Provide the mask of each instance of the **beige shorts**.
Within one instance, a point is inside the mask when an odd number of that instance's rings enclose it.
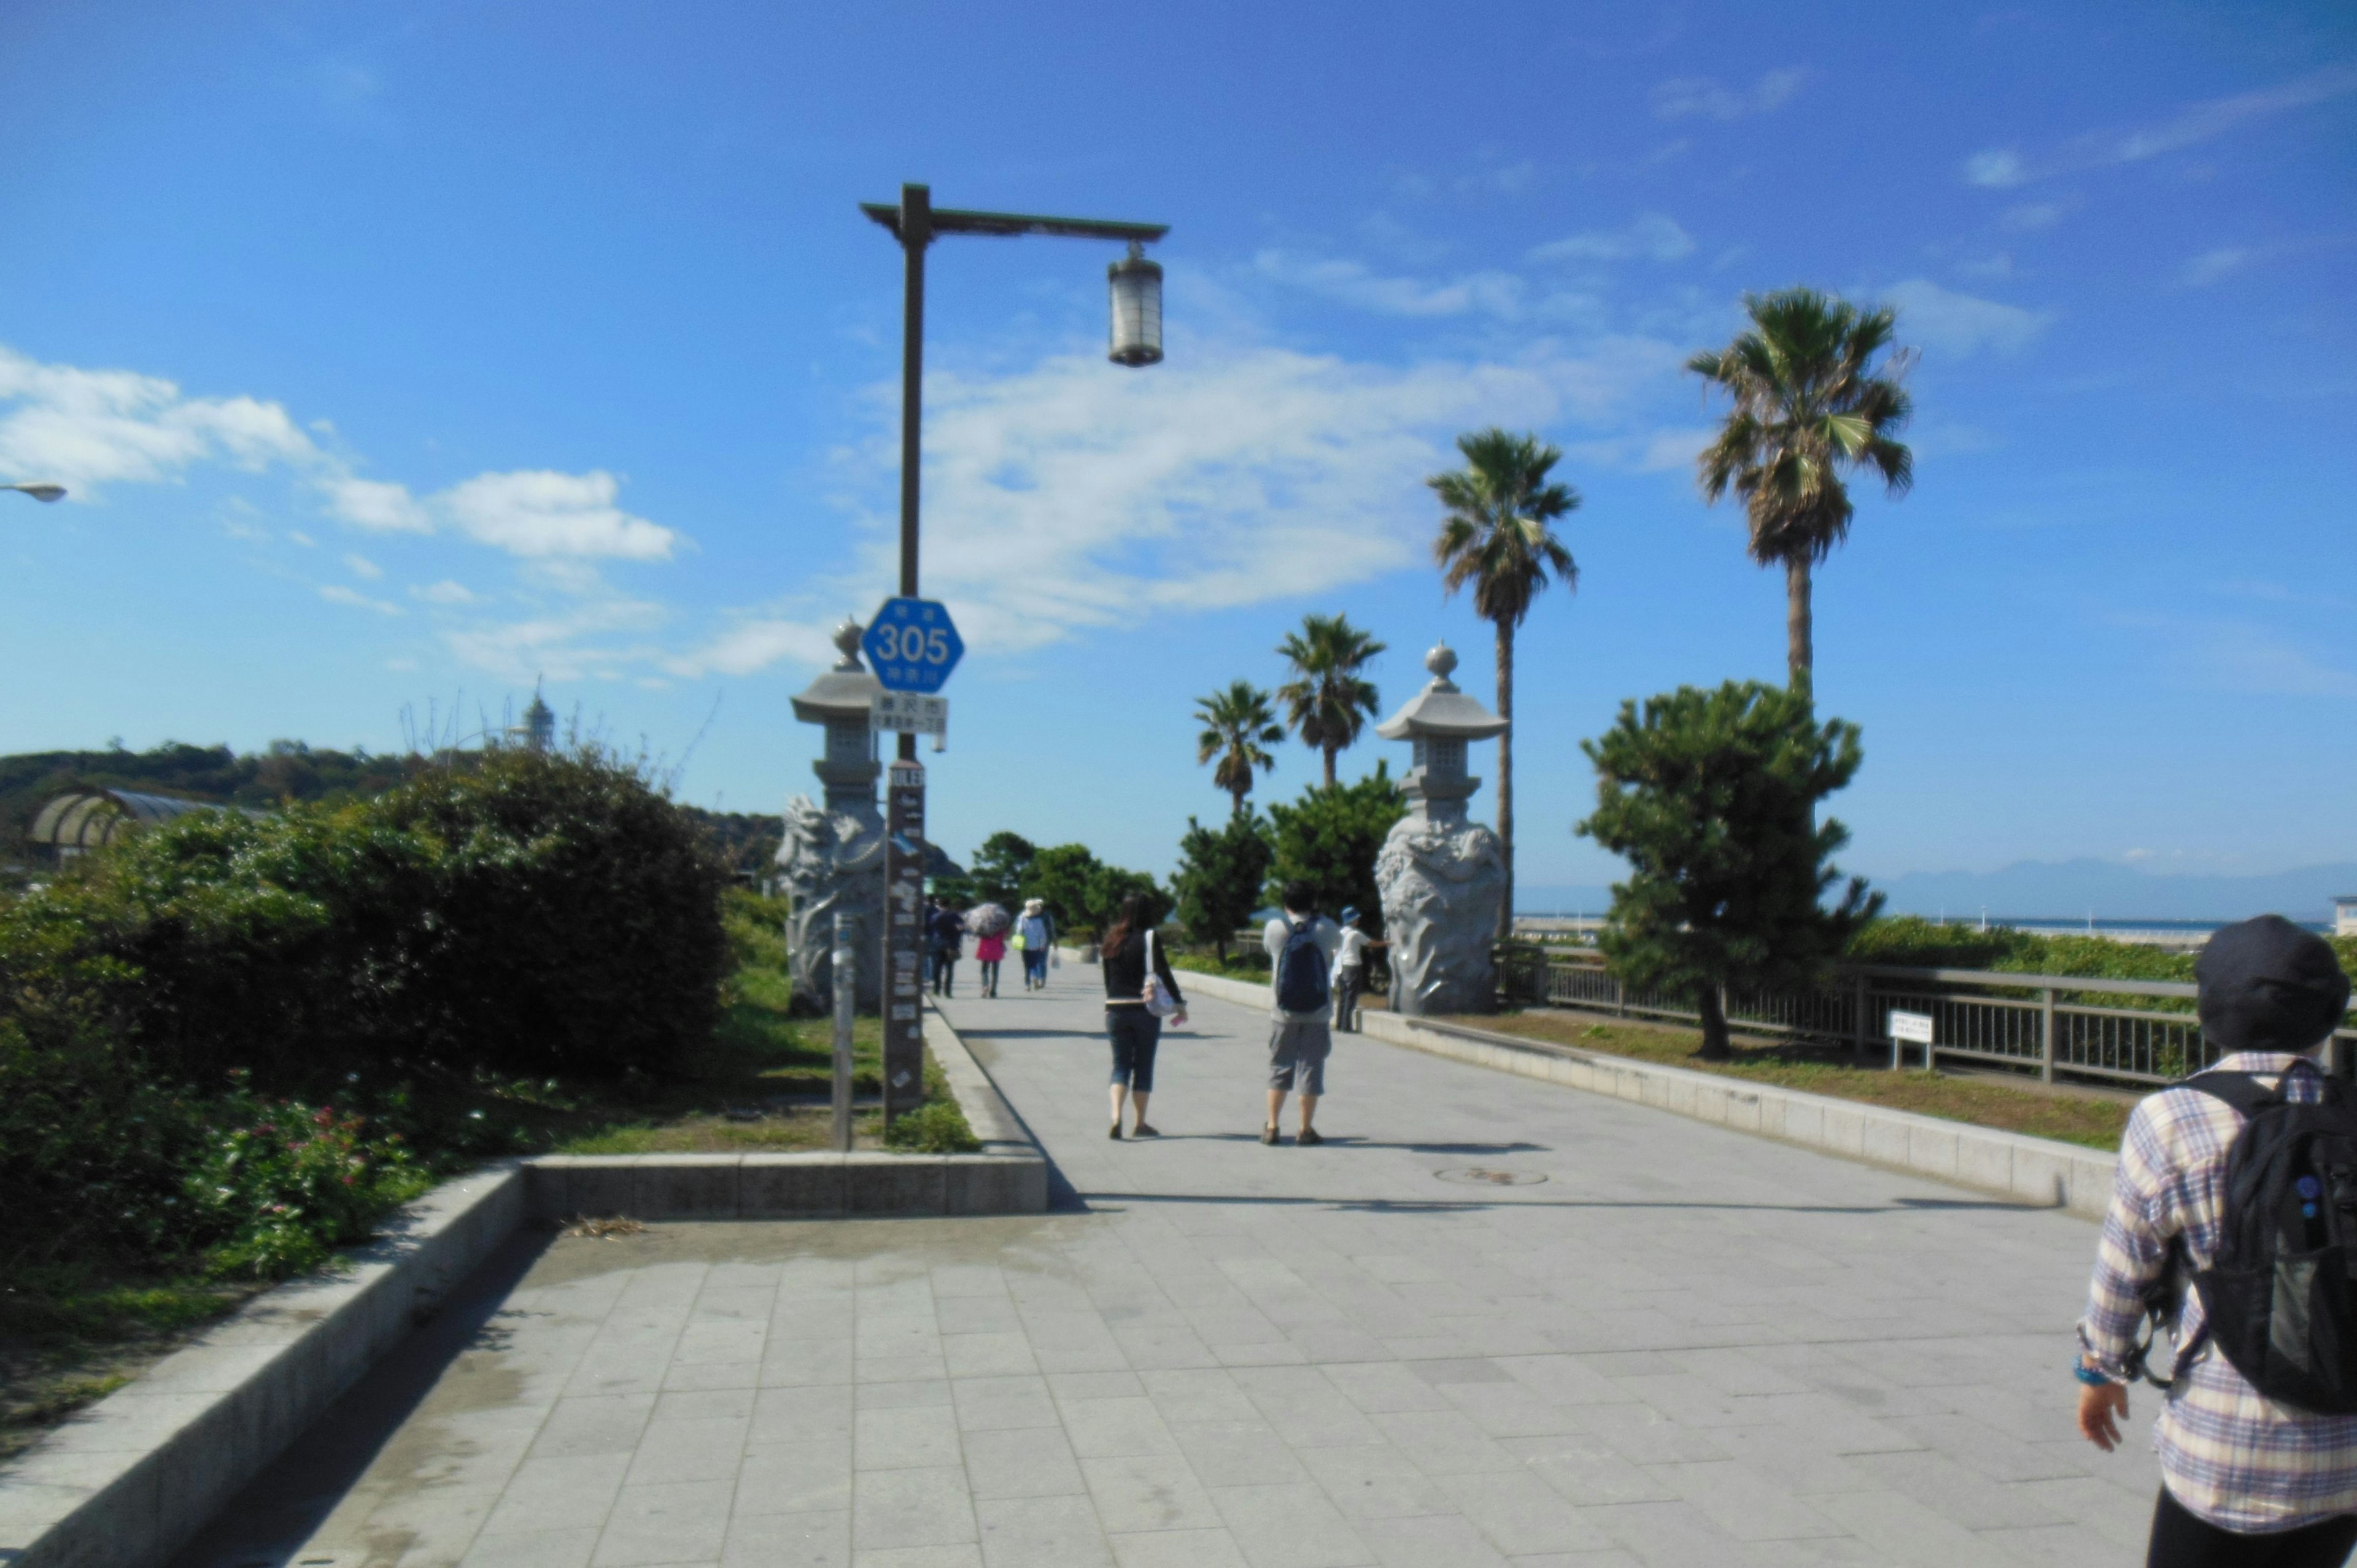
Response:
[[[1270,1088],[1315,1096],[1324,1093],[1323,1070],[1331,1048],[1330,1026],[1324,1018],[1309,1020],[1274,1020],[1270,1039]]]

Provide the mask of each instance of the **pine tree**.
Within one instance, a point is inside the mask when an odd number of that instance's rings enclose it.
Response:
[[[1598,808],[1575,830],[1627,860],[1632,875],[1613,887],[1613,904],[1599,942],[1614,973],[1627,983],[1693,993],[1702,1022],[1702,1058],[1725,1060],[1730,1054],[1722,992],[1811,986],[1883,900],[1855,877],[1831,909],[1822,900],[1840,875],[1828,859],[1848,841],[1839,821],[1813,822],[1818,802],[1847,784],[1863,759],[1857,726],[1840,720],[1816,721],[1807,689],[1730,682],[1711,692],[1690,687],[1621,707],[1616,725],[1582,747],[1598,768]]]

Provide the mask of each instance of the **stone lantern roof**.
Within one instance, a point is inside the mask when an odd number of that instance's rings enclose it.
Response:
[[[838,663],[817,678],[791,701],[796,718],[805,723],[821,724],[855,718],[865,727],[876,697],[882,690],[879,681],[861,664],[858,654],[863,628],[847,617],[831,639],[843,655]]]
[[[1387,739],[1410,739],[1419,736],[1437,736],[1467,740],[1491,738],[1506,731],[1511,722],[1493,714],[1476,699],[1462,693],[1448,678],[1458,664],[1457,655],[1443,642],[1429,651],[1424,663],[1435,679],[1389,719],[1377,726],[1377,735]]]
[[[1401,783],[1414,814],[1442,821],[1461,821],[1467,800],[1482,781],[1466,771],[1466,743],[1498,736],[1510,728],[1510,723],[1457,688],[1448,678],[1457,664],[1457,656],[1444,642],[1428,652],[1425,663],[1435,678],[1375,732],[1383,738],[1410,740],[1414,748],[1412,766]]]
[[[799,721],[824,725],[826,736],[825,754],[813,764],[813,771],[823,783],[828,809],[874,815],[876,810],[875,785],[882,771],[870,725],[872,706],[882,689],[877,678],[862,666],[857,653],[864,628],[848,618],[835,631],[833,640],[841,652],[841,660],[791,700]]]

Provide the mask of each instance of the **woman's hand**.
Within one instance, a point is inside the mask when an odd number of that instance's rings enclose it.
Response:
[[[2107,1382],[2101,1385],[2081,1385],[2077,1422],[2082,1435],[2105,1453],[2115,1450],[2120,1439],[2120,1424],[2128,1415],[2127,1390],[2124,1385]]]
[[[1183,1006],[1172,1015],[1169,1021],[1172,1027],[1183,1027],[1188,1020],[1188,1015]]]

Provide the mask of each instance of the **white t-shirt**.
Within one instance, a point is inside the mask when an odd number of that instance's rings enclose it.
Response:
[[[1271,960],[1272,1017],[1280,1021],[1302,1022],[1325,1019],[1328,1015],[1324,1008],[1308,1013],[1287,1013],[1276,1004],[1277,972],[1283,950],[1291,929],[1288,920],[1281,916],[1269,921],[1265,929],[1264,946]],[[1311,939],[1320,950],[1330,970],[1342,939],[1342,930],[1330,919],[1318,915],[1311,929]]]
[[[1371,940],[1364,931],[1355,927],[1342,927],[1340,935],[1340,949],[1334,960],[1332,972],[1335,983],[1339,983],[1343,972],[1348,969],[1363,967],[1364,952]]]

